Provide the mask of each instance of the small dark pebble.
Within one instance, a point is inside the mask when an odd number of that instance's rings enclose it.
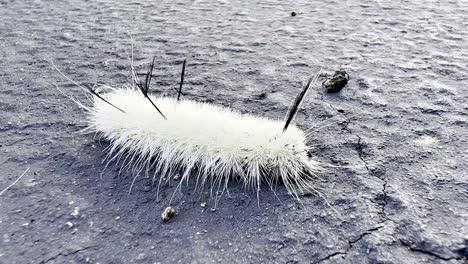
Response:
[[[293,17],[297,15],[297,13],[293,11],[292,13],[291,11],[291,16]]]
[[[338,70],[340,71],[335,71],[335,73],[330,77],[325,80],[322,84],[323,87],[330,93],[339,92],[347,83],[349,79],[349,75],[343,70]]]
[[[266,92],[262,92],[256,96],[260,99],[266,98],[267,95]]]

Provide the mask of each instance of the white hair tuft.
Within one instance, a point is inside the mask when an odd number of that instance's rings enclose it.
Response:
[[[286,118],[286,123],[282,120],[274,120],[249,114],[243,114],[229,108],[188,100],[180,100],[185,62],[184,62],[179,93],[176,98],[151,96],[148,92],[154,64],[154,57],[144,82],[140,81],[132,66],[132,72],[135,83],[133,87],[117,89],[106,86],[107,93],[99,94],[92,88],[79,86],[94,95],[91,107],[78,104],[88,112],[86,131],[97,133],[110,142],[107,164],[125,157],[123,163],[133,168],[136,173],[134,181],[144,169],[146,174],[154,168],[153,183],[159,173],[159,185],[164,179],[169,180],[175,174],[181,173],[181,182],[188,179],[190,175],[196,175],[197,186],[209,182],[211,186],[225,189],[230,179],[239,177],[247,187],[255,188],[259,192],[261,184],[266,182],[274,192],[277,182],[282,182],[290,193],[299,198],[300,193],[318,192],[313,187],[310,180],[323,170],[319,162],[309,158],[305,132],[291,123],[308,89],[318,79],[318,73],[314,78],[310,78],[307,84],[297,96]],[[54,66],[58,72],[72,81],[61,72]]]
[[[116,157],[123,154],[131,156],[140,166],[148,169],[153,167],[163,176],[181,171],[182,180],[187,179],[192,172],[197,172],[197,182],[202,184],[208,181],[216,184],[227,183],[231,177],[240,177],[247,186],[259,189],[262,182],[266,182],[272,187],[278,182],[283,182],[289,191],[296,195],[300,192],[310,191],[310,178],[321,170],[318,162],[309,159],[305,133],[295,125],[291,125],[283,132],[284,121],[273,120],[248,114],[243,114],[228,108],[187,100],[178,101],[174,98],[150,96],[151,100],[162,110],[167,119],[163,118],[140,92],[131,88],[124,89],[113,89],[102,97],[125,112],[120,111],[108,103],[95,97],[88,116],[89,130],[102,134],[105,139],[111,142],[110,154]]]

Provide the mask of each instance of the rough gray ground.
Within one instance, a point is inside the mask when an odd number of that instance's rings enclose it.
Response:
[[[0,111],[0,191],[12,183],[28,167],[32,168],[20,181],[0,196],[0,263],[388,263],[464,263],[468,254],[468,171],[467,167],[468,107],[468,41],[468,3],[464,1],[330,1],[302,1],[293,4],[278,0],[249,3],[245,1],[96,1],[11,1],[1,0],[0,5]],[[258,205],[255,193],[245,190],[234,181],[214,212],[199,205],[209,200],[209,192],[195,192],[191,183],[178,193],[173,203],[178,215],[168,223],[161,222],[160,214],[168,204],[178,182],[162,187],[159,202],[148,178],[138,180],[129,194],[133,173],[125,170],[119,174],[119,166],[111,166],[102,174],[106,143],[78,133],[86,115],[54,88],[54,84],[80,100],[86,100],[83,91],[64,80],[51,66],[50,59],[79,84],[92,84],[97,81],[119,87],[129,81],[129,64],[126,51],[131,51],[130,32],[135,39],[135,61],[139,72],[144,72],[151,56],[156,54],[157,68],[153,92],[175,94],[182,60],[188,58],[186,97],[233,107],[242,111],[281,119],[304,81],[322,66],[326,74],[343,67],[351,77],[347,87],[338,94],[325,94],[318,85],[311,91],[296,121],[303,128],[316,127],[312,144],[317,147],[311,154],[321,161],[339,166],[320,177],[315,183],[333,207],[342,214],[342,220],[318,195],[302,196],[303,207],[293,200],[282,187],[278,189],[279,201],[265,186]]]

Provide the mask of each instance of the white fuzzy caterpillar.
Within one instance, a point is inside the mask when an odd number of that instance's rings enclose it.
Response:
[[[142,96],[141,92],[134,89],[115,89],[103,97],[124,111],[120,111],[96,97],[88,117],[89,129],[100,134],[112,144],[111,152],[127,152],[147,164],[154,160],[154,167],[163,175],[183,169],[182,179],[186,179],[195,170],[200,182],[211,181],[210,176],[226,181],[234,176],[240,177],[247,185],[259,189],[261,182],[275,183],[281,181],[289,190],[296,193],[297,188],[306,188],[310,177],[318,172],[320,164],[308,158],[305,133],[293,125],[283,132],[284,122],[236,112],[228,108],[187,100],[178,101],[174,98],[164,97],[152,97],[153,102],[164,112],[167,119],[156,113],[152,105]]]
[[[122,156],[141,171],[155,169],[154,182],[157,172],[160,176],[160,184],[163,179],[169,179],[171,175],[181,172],[181,182],[188,179],[190,175],[195,175],[197,184],[209,182],[212,186],[227,186],[229,179],[240,178],[245,185],[259,191],[261,184],[266,182],[273,191],[277,182],[282,182],[290,193],[298,197],[299,193],[317,192],[311,184],[311,179],[323,170],[319,163],[309,158],[306,133],[295,125],[290,124],[305,93],[315,79],[311,78],[299,95],[288,116],[285,127],[283,120],[274,120],[249,114],[243,114],[226,107],[169,97],[159,97],[148,95],[149,84],[151,80],[152,65],[143,85],[134,74],[136,86],[117,89],[113,88],[107,93],[98,95],[91,88],[87,88],[94,94],[91,107],[80,105],[88,111],[86,131],[99,134],[111,144],[108,158],[110,162]]]

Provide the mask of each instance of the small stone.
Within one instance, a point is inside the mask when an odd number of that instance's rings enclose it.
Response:
[[[141,261],[143,261],[147,259],[147,255],[146,257],[145,253],[140,253],[136,258],[136,260]]]
[[[203,208],[206,208],[207,207],[207,203],[205,202],[204,202],[199,205]]]
[[[335,73],[330,77],[325,80],[322,84],[323,87],[330,93],[339,92],[347,83],[349,79],[349,75],[343,70],[338,70],[340,71],[335,71]]]
[[[173,216],[174,218],[175,213],[175,209],[171,207],[169,207],[165,208],[165,209],[161,215],[161,217],[165,222],[169,221]]]
[[[173,177],[174,178],[172,179],[177,181],[181,179],[181,176],[178,174],[177,174]]]
[[[79,212],[79,207],[75,207],[72,213],[71,214],[72,216],[77,217],[79,216],[80,210]]]
[[[212,212],[215,212],[216,210],[216,208],[210,208],[211,213]]]

